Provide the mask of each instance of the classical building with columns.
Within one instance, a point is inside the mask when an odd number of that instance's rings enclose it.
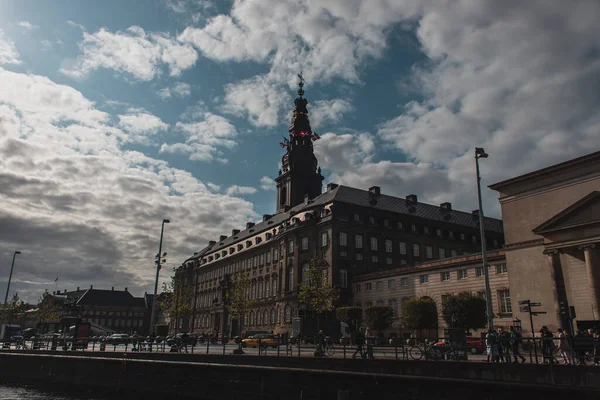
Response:
[[[310,258],[317,251],[328,264],[327,278],[341,293],[338,305],[353,305],[351,281],[361,274],[397,268],[409,270],[424,262],[455,257],[480,252],[480,245],[478,214],[454,210],[449,202],[435,205],[419,202],[416,193],[400,198],[388,195],[378,185],[365,190],[329,183],[323,193],[321,172],[312,145],[320,138],[311,128],[301,79],[288,136],[281,145],[286,151],[282,158],[282,167],[275,179],[277,190],[275,215],[263,215],[262,221],[246,223],[245,229],[233,229],[230,234],[221,236],[186,260],[175,272],[183,285],[192,289],[191,312],[177,320],[178,329],[195,332],[209,332],[228,335],[251,331],[265,331],[284,334],[292,332],[292,317],[310,315],[310,311],[297,300],[299,282],[305,280]],[[255,301],[252,310],[240,321],[231,320],[228,315],[226,295],[233,273],[246,272],[253,283],[247,295]],[[487,248],[498,249],[503,246],[502,220],[485,218]]]
[[[544,324],[554,331],[559,328],[570,329],[570,306],[575,310],[575,328],[583,329],[600,323],[600,151],[491,185],[491,189],[498,191],[503,216],[505,240],[505,254],[514,315],[525,322],[529,320],[529,313],[521,312],[516,305],[519,301],[528,300],[542,304],[534,310],[547,312],[533,317],[536,331]],[[523,329],[526,334],[530,333],[529,324],[524,322]]]

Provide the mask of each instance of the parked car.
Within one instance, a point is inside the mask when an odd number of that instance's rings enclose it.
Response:
[[[467,350],[472,354],[480,354],[486,352],[486,347],[483,339],[475,337],[466,337],[467,345]],[[439,348],[443,348],[447,346],[447,340],[443,339],[433,345]]]
[[[273,334],[257,334],[242,340],[242,347],[258,347],[260,342],[260,346],[264,348],[269,347],[277,348],[278,344],[278,336]]]
[[[115,345],[126,344],[128,343],[130,338],[127,334],[114,334],[112,335],[106,339],[105,343],[111,345]]]

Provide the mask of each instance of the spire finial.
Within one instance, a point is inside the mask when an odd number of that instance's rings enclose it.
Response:
[[[304,83],[305,81],[302,75],[302,71],[297,75],[299,79],[298,85],[299,87],[298,94],[301,99],[304,94],[305,93],[303,89]]]

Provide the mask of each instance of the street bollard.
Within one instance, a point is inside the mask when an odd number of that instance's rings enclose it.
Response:
[[[209,354],[209,349],[210,339],[207,339],[206,344],[207,342],[206,354]]]
[[[281,339],[280,335],[278,335],[277,340],[277,355],[279,358],[280,354],[280,339]]]

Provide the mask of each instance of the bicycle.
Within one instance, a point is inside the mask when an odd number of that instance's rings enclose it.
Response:
[[[417,345],[413,346],[409,349],[409,354],[411,358],[415,360],[421,360],[424,356],[427,361],[429,359],[434,360],[438,360],[442,359],[442,354],[441,350],[432,345],[424,344],[423,348]]]
[[[323,352],[324,352],[329,356],[333,356],[335,353],[336,349],[334,345],[332,340],[330,338],[326,338],[323,348]]]

